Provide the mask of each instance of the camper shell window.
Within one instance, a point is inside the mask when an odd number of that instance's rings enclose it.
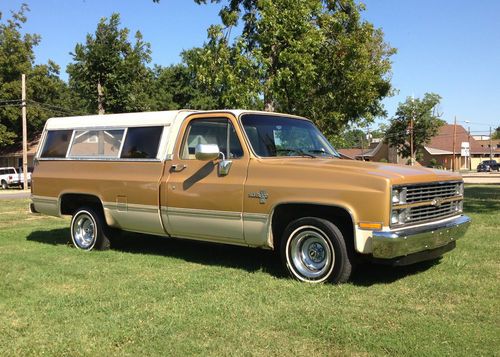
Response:
[[[40,156],[43,158],[65,158],[67,151],[72,135],[73,130],[56,130],[54,131],[48,131],[44,146]]]
[[[119,157],[120,150],[125,129],[107,129],[105,130],[75,130],[73,137],[72,143],[68,157],[116,158]]]

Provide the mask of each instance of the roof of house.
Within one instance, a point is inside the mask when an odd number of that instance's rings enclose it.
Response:
[[[358,148],[348,148],[344,149],[337,149],[337,150],[342,156],[346,158],[353,159],[353,161],[356,157],[357,156],[361,155],[362,149]]]
[[[460,125],[456,125],[456,132],[453,124],[446,124],[439,128],[438,134],[432,138],[430,142],[425,147],[430,154],[453,154],[454,150],[456,154],[460,154],[461,150],[461,142],[470,142],[470,153],[489,153],[489,148],[482,147],[473,137],[469,135],[465,128]],[[455,140],[455,147],[453,151],[453,144]]]
[[[0,156],[7,157],[15,157],[22,156],[23,153],[22,148],[22,144],[18,144],[4,148],[0,150]],[[35,138],[27,143],[27,154],[30,155],[35,155],[36,153],[39,141],[41,135],[37,135]]]

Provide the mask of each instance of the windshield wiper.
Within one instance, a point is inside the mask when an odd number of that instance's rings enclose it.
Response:
[[[299,149],[285,148],[276,148],[276,153],[280,152],[295,153],[299,154],[300,156],[304,156],[314,158],[318,157],[314,155],[303,151],[304,150]]]
[[[309,153],[313,153],[322,154],[326,156],[333,157],[335,156],[333,155],[328,153],[323,149],[309,149],[307,150]]]

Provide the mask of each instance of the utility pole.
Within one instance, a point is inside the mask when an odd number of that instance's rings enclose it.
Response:
[[[489,132],[489,139],[490,141],[489,145],[490,149],[490,160],[492,160],[493,159],[492,148],[493,150],[492,145],[492,129],[490,125]]]
[[[23,181],[24,179],[23,186],[24,190],[28,190],[28,184],[27,161],[27,130],[26,107],[26,78],[25,74],[22,74],[22,120],[23,154],[23,159],[22,157],[23,165],[22,163],[23,171]]]
[[[364,154],[364,144],[363,135],[365,134],[361,133],[360,137],[361,143],[361,151],[362,161],[365,161]]]
[[[472,166],[471,162],[472,156],[471,158],[471,153],[470,136],[471,138],[470,131],[470,126],[468,126],[468,142],[469,146],[468,148],[469,152],[468,161],[468,169],[471,170],[472,170]]]
[[[453,153],[452,170],[455,171],[456,171],[456,163],[455,156],[456,138],[456,115],[454,118],[454,124],[453,141]]]
[[[410,138],[410,164],[412,167],[414,163],[413,150],[414,143],[413,145],[413,137],[414,117],[414,110],[415,108],[413,107],[414,99],[412,94],[412,113],[410,119],[410,126],[409,130]]]

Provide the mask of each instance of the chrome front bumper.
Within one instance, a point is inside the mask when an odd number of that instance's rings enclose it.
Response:
[[[446,222],[393,231],[383,231],[373,232],[373,258],[390,259],[409,255],[415,253],[431,250],[444,246],[462,237],[466,231],[471,222],[470,218],[466,216],[462,216]]]

